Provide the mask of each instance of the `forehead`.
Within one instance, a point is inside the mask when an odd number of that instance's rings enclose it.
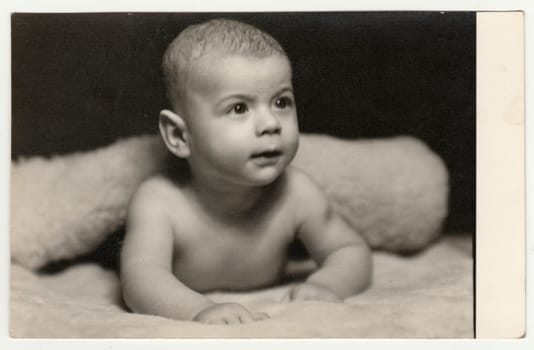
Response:
[[[264,57],[260,57],[245,55],[232,55],[234,54],[216,55],[211,54],[198,59],[190,69],[187,90],[191,89],[197,92],[205,94],[244,93],[250,91],[262,92],[260,91],[275,89],[282,85],[291,85],[291,67],[288,59],[281,55],[271,55]]]

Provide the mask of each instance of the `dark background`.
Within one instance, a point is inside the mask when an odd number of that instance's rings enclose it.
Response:
[[[12,159],[22,156],[63,154],[78,150],[88,150],[111,143],[119,137],[156,132],[158,111],[167,106],[160,74],[161,57],[168,43],[187,25],[215,17],[236,18],[255,25],[276,37],[291,57],[301,131],[325,133],[345,138],[368,138],[406,134],[418,137],[444,158],[451,175],[450,213],[446,230],[474,232],[475,167],[475,13],[408,12],[394,13],[326,13],[156,14],[13,14],[12,22]]]

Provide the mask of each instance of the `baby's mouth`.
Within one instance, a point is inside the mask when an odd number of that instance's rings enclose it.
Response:
[[[264,151],[252,154],[251,158],[254,159],[262,158],[266,159],[270,159],[279,157],[282,153],[280,150],[267,150],[269,151]]]

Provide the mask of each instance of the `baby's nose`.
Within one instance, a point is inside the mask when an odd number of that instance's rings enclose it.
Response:
[[[268,134],[279,134],[281,131],[281,125],[278,117],[269,111],[260,114],[257,119],[256,126],[256,135],[260,136]]]

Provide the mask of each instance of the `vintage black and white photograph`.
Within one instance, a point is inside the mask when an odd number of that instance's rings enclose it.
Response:
[[[163,338],[168,339],[257,338],[474,338],[475,334],[476,24],[476,12],[339,12],[203,13],[14,13],[11,17],[12,78],[9,329],[12,338]]]

